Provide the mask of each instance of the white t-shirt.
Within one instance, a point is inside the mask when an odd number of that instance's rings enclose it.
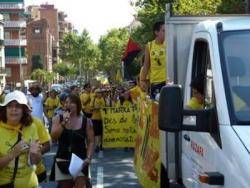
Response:
[[[27,97],[29,101],[32,108],[32,114],[31,112],[32,116],[39,118],[43,123],[43,98],[42,94],[40,94],[36,97],[35,97],[30,94]]]

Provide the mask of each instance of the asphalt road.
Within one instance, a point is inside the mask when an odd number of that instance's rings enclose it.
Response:
[[[92,161],[91,170],[91,178],[93,187],[98,188],[108,187],[109,188],[125,188],[130,187],[137,188],[141,187],[139,184],[133,168],[133,156],[134,152],[130,150],[126,151],[123,149],[103,149],[105,150],[95,154]],[[44,160],[46,167],[48,176],[49,176],[51,167],[53,162],[53,160],[56,150],[56,146],[53,146],[50,152],[44,155]],[[40,187],[47,188],[53,188],[57,187],[57,183],[48,181],[41,184]]]

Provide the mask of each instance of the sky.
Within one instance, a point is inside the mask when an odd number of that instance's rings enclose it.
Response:
[[[38,5],[47,3],[50,4],[54,4],[57,9],[64,12],[69,16],[65,19],[73,23],[74,28],[81,32],[84,28],[87,29],[93,41],[97,42],[101,35],[107,34],[107,31],[113,28],[124,27],[130,24],[133,20],[133,16],[135,13],[134,9],[130,6],[129,1],[131,0],[68,0],[25,0],[25,6],[32,5]]]

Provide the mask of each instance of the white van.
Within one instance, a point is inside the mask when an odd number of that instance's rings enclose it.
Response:
[[[170,8],[166,17],[166,25],[168,76],[174,81],[174,85],[164,87],[161,92],[159,104],[159,125],[160,129],[165,131],[165,138],[162,138],[166,152],[164,160],[164,164],[168,172],[167,178],[171,182],[175,182],[186,187],[199,187],[206,188],[215,187],[238,188],[250,188],[250,16],[206,17],[188,17],[172,16]],[[197,110],[189,110],[184,108],[191,97],[190,81],[200,74],[204,76],[203,86],[205,99],[204,100],[204,108]]]

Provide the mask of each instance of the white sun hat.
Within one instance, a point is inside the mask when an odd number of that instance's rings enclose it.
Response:
[[[24,93],[20,91],[16,90],[15,91],[8,93],[5,97],[4,102],[0,104],[1,107],[2,105],[2,107],[7,105],[9,103],[13,101],[17,101],[20,104],[26,105],[29,109],[30,111],[31,109],[32,108],[28,105],[28,101]]]

